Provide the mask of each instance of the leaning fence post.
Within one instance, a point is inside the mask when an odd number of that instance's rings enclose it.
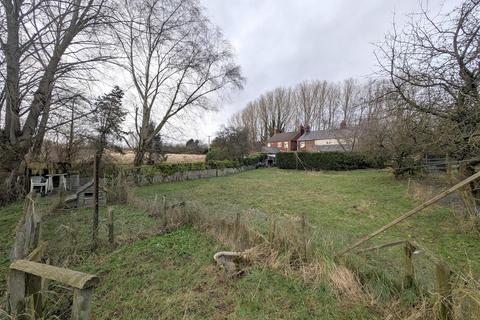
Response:
[[[404,288],[410,288],[413,286],[415,277],[413,260],[412,258],[414,250],[415,252],[415,247],[409,242],[407,240],[404,247],[405,257],[405,271],[404,284]]]
[[[111,245],[115,244],[114,243],[114,226],[113,215],[113,211],[112,207],[108,207],[108,211],[107,209],[108,215],[108,238]]]
[[[436,273],[437,289],[439,296],[440,301],[439,308],[438,319],[443,320],[453,320],[452,307],[453,303],[451,293],[451,286],[450,279],[451,271],[446,264],[442,262],[438,262],[436,265]]]
[[[71,320],[88,320],[90,315],[91,307],[91,301],[93,293],[93,288],[79,289],[75,288],[74,291],[73,298],[72,311],[72,315]]]

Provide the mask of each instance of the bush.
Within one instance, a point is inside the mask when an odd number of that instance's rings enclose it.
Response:
[[[210,160],[212,161],[208,161],[207,164],[208,168],[215,169],[232,168],[236,168],[240,166],[240,164],[238,161],[234,160]]]
[[[206,155],[206,160],[207,162],[211,161],[222,160],[226,159],[227,156],[222,150],[213,148],[209,150]]]
[[[162,175],[167,176],[175,174],[177,172],[204,170],[206,169],[205,163],[201,162],[196,162],[192,163],[164,163],[155,165],[141,166],[141,174],[148,177],[149,176]]]
[[[255,154],[247,156],[243,160],[243,165],[248,166],[255,165],[260,162],[264,161],[266,159],[266,155],[264,154]]]
[[[297,153],[291,152],[277,154],[276,159],[276,163],[279,168],[284,169],[331,170],[349,170],[369,168],[370,166],[364,155],[358,153],[348,152],[321,152],[315,153],[299,152]]]

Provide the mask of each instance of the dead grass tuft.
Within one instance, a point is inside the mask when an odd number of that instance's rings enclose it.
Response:
[[[337,266],[329,273],[329,279],[332,286],[336,291],[338,295],[349,300],[354,301],[365,301],[365,295],[361,289],[361,285],[354,273],[345,267],[343,266]]]

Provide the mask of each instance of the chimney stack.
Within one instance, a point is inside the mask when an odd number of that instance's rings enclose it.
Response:
[[[347,125],[346,120],[342,120],[340,124],[340,129],[346,129],[347,127]]]
[[[311,129],[310,126],[311,125],[306,125],[305,128],[305,132],[308,133],[309,133]]]
[[[300,134],[301,135],[303,135],[305,133],[305,129],[303,125],[300,125],[298,131]]]

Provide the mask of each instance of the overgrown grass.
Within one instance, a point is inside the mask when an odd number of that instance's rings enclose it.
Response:
[[[129,244],[103,257],[89,257],[82,265],[86,271],[98,274],[102,279],[100,287],[96,291],[93,311],[95,318],[102,319],[242,319],[297,319],[318,318],[326,315],[328,319],[374,319],[375,315],[368,311],[364,306],[352,304],[341,306],[327,285],[322,285],[320,289],[310,288],[299,279],[291,276],[286,276],[266,268],[255,268],[247,275],[239,280],[227,278],[212,262],[212,255],[223,248],[210,237],[187,226],[161,236],[157,236]]]
[[[100,249],[95,255],[89,252],[92,209],[65,211],[45,210],[42,238],[49,241],[49,254],[52,264],[100,275],[101,282],[95,293],[93,311],[94,318],[103,319],[226,319],[306,319],[311,318],[340,319],[380,319],[399,310],[398,306],[393,306],[390,314],[387,308],[393,303],[401,304],[404,310],[419,308],[417,292],[402,291],[398,284],[378,271],[383,268],[399,268],[394,278],[402,274],[402,250],[397,248],[377,257],[349,260],[347,265],[353,270],[361,267],[360,288],[350,271],[331,262],[333,251],[384,224],[415,205],[416,201],[406,193],[406,183],[395,180],[385,171],[370,170],[349,172],[305,172],[270,169],[250,171],[232,176],[148,186],[135,189],[135,194],[149,206],[157,194],[158,205],[165,194],[169,204],[183,201],[208,215],[235,219],[237,213],[252,226],[267,233],[270,227],[268,217],[283,217],[296,223],[301,221],[298,217],[304,215],[308,218],[316,248],[324,259],[320,265],[292,266],[292,272],[262,264],[256,265],[242,278],[232,279],[225,276],[213,263],[212,256],[217,251],[230,248],[196,228],[184,226],[165,234],[161,219],[138,208],[126,205],[114,205],[116,248],[107,243],[106,208],[100,211]],[[408,237],[413,237],[461,269],[477,272],[479,268],[479,237],[474,233],[464,233],[448,208],[436,206],[390,231],[375,242],[381,242]],[[8,252],[22,206],[18,204],[2,209],[0,229],[1,250]],[[52,314],[64,314],[69,304],[55,302],[65,300],[53,295],[49,301]],[[0,261],[0,268],[6,272],[8,262],[7,258]],[[371,302],[363,291],[366,288],[374,295]],[[0,278],[0,287],[4,287],[4,278]]]
[[[420,203],[407,195],[407,182],[395,180],[388,172],[379,170],[361,170],[345,172],[308,172],[272,169],[251,171],[228,177],[156,185],[135,189],[136,196],[151,199],[156,194],[164,194],[169,198],[180,198],[200,203],[209,213],[221,215],[231,215],[254,208],[271,215],[286,216],[297,216],[306,215],[309,221],[315,228],[316,238],[324,242],[323,247],[327,250],[337,250],[382,226]],[[459,269],[468,272],[480,273],[480,238],[477,232],[465,232],[449,208],[438,205],[427,209],[376,238],[370,244],[380,243],[412,237]]]

